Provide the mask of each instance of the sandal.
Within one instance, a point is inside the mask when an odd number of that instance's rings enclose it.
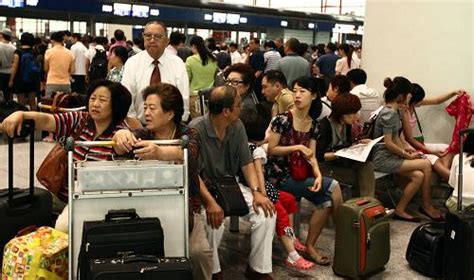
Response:
[[[300,252],[306,252],[307,249],[305,245],[304,246],[298,238],[295,238],[293,245],[294,245],[295,249],[296,250]]]
[[[287,259],[285,261],[285,265],[291,268],[295,268],[301,270],[308,270],[312,268],[315,264],[314,263],[307,260],[302,257],[299,257],[297,261],[293,262],[292,262]]]

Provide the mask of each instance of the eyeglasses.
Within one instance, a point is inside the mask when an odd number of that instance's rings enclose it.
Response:
[[[244,81],[234,80],[227,80],[229,79],[225,80],[225,83],[229,85],[236,86],[240,85],[238,84],[242,84],[246,83]]]
[[[143,36],[145,40],[151,40],[152,38],[156,40],[160,40],[160,41],[165,39],[166,37],[167,39],[167,35],[165,34],[157,34],[147,33],[143,33]]]

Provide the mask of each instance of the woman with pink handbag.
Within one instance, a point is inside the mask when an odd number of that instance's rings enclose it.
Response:
[[[309,112],[312,101],[319,98],[317,81],[308,77],[301,77],[294,82],[293,89],[295,100],[295,106],[288,111],[274,117],[271,123],[271,131],[268,142],[268,154],[273,157],[274,167],[269,176],[279,189],[293,194],[298,200],[303,197],[312,202],[317,207],[311,218],[306,242],[308,258],[320,265],[330,265],[329,256],[324,255],[315,248],[315,244],[329,215],[334,215],[342,201],[341,191],[337,181],[327,177],[322,176],[315,156],[316,150],[316,144],[319,134],[318,123],[310,117]]]

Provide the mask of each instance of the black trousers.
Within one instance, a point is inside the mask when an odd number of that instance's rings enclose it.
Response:
[[[86,88],[85,75],[72,75],[72,78],[73,80],[71,84],[71,91],[74,92],[84,95],[86,91]]]
[[[10,77],[10,74],[0,73],[0,91],[4,92],[3,93],[3,97],[4,101],[7,101],[11,99],[11,93],[10,89],[8,85]]]

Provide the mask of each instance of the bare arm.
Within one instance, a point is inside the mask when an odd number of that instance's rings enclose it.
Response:
[[[18,71],[19,62],[19,58],[18,54],[14,54],[13,58],[12,65],[11,73],[9,83],[9,87],[13,87],[15,77]]]
[[[415,139],[414,139],[412,131],[412,127],[410,126],[409,117],[410,112],[407,110],[403,110],[402,117],[402,123],[403,133],[406,141],[413,147],[418,150],[425,150],[425,148],[423,144]]]
[[[5,119],[2,124],[4,131],[12,138],[16,133],[17,135],[20,133],[23,121],[26,120],[35,120],[35,128],[39,130],[43,130],[51,132],[56,132],[56,122],[54,118],[53,114],[49,114],[38,112],[31,112],[17,111]]]
[[[254,162],[253,162],[256,172],[257,178],[258,176],[259,187],[260,191],[264,194],[266,194],[265,183],[263,166],[263,162],[262,159],[258,158],[260,159],[254,159]]]
[[[320,171],[318,163],[315,156],[316,152],[316,144],[317,144],[316,140],[312,139],[309,144],[309,148],[313,151],[312,155],[308,158],[313,169],[313,171],[315,178],[321,177],[322,176]]]
[[[72,75],[75,71],[75,59],[72,59],[71,63],[70,61],[69,70],[69,74]]]
[[[301,150],[301,145],[285,146],[278,145],[280,141],[281,137],[281,134],[274,132],[270,130],[269,136],[268,139],[268,155],[277,156],[284,156],[288,155],[292,152]]]
[[[466,93],[462,90],[458,90],[460,91],[455,91],[445,94],[436,96],[436,97],[427,98],[423,99],[420,103],[420,105],[437,105],[442,103],[457,95],[462,95],[460,94]]]

